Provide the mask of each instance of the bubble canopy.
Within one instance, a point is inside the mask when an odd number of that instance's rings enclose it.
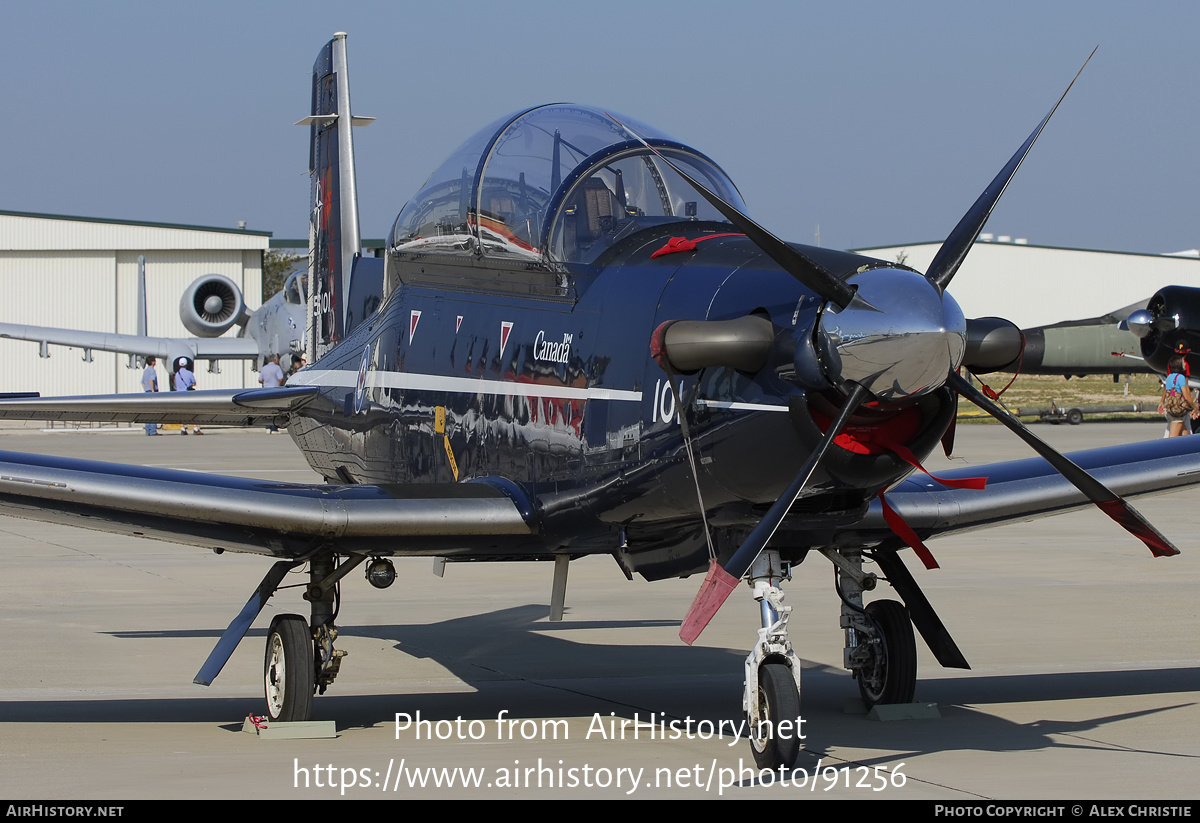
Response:
[[[727,222],[691,185],[602,110],[573,104],[554,104],[527,110],[494,122],[467,140],[436,170],[398,216],[388,242],[393,255],[438,254],[487,257],[530,262],[593,262],[618,240],[653,226],[690,221]],[[746,210],[736,188],[722,170],[707,157],[655,129],[620,115],[613,115],[694,178],[740,210]]]

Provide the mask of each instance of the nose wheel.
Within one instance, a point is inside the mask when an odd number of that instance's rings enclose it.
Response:
[[[781,723],[795,724],[800,715],[800,703],[799,692],[791,669],[783,663],[768,662],[759,667],[757,715],[749,718],[752,751],[756,763],[760,769],[775,769],[781,766],[791,767],[796,761],[799,751],[799,739],[796,733],[784,735],[778,733]]]
[[[269,629],[265,655],[264,678],[268,715],[271,721],[282,722],[308,721],[311,717],[315,680],[315,659],[314,642],[305,619],[297,615],[279,615],[274,618]]]
[[[759,602],[762,625],[758,632],[758,640],[743,664],[745,672],[743,707],[748,722],[751,747],[756,764],[762,769],[792,768],[799,753],[801,727],[799,685],[801,665],[792,648],[787,633],[787,624],[792,607],[783,605],[784,594],[778,585],[785,579],[790,579],[790,568],[782,562],[778,552],[768,548],[753,562],[749,576],[755,599]]]

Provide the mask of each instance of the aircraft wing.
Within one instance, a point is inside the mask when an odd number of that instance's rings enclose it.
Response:
[[[311,401],[319,392],[319,388],[302,386],[265,389],[239,389],[15,399],[0,401],[0,419],[89,422],[174,423],[217,425],[286,425],[289,414]]]
[[[471,546],[474,555],[491,550],[507,555],[519,542],[530,540],[533,530],[515,503],[498,487],[484,482],[416,486],[391,486],[295,484],[0,451],[0,514],[216,549],[261,554],[295,561],[336,542],[339,552],[388,555],[410,549],[412,554],[454,554]]]
[[[386,486],[345,486],[289,484],[0,451],[0,514],[216,548],[296,558],[323,545],[337,544],[341,553],[469,555],[472,559],[526,557],[547,552],[534,536],[537,527],[530,507],[502,481]],[[889,505],[924,539],[1085,508],[1091,504],[1044,460],[1036,458],[942,472],[941,477],[987,476],[985,490],[950,489],[923,475],[912,476],[886,493]],[[157,419],[207,406],[214,422],[232,414],[260,422],[312,397],[316,389],[303,388],[0,401],[0,417],[31,418],[41,402],[49,419],[145,420],[132,406],[162,409]],[[1200,440],[1199,436],[1158,440],[1073,453],[1066,455],[1118,494],[1131,498],[1200,484]],[[821,543],[835,547],[902,549],[903,544],[887,525],[877,499],[858,523],[838,528],[832,536],[823,527]],[[783,532],[806,532],[802,517],[784,523]],[[115,400],[131,400],[129,411],[108,404]]]
[[[888,503],[922,539],[974,530],[1004,522],[1028,520],[1091,506],[1081,493],[1040,457],[938,473],[944,478],[987,477],[987,486],[984,490],[950,489],[922,474],[913,475],[886,493]],[[1071,453],[1066,456],[1118,494],[1128,498],[1200,484],[1200,436],[1157,440]],[[838,534],[834,545],[889,548],[903,548],[903,544],[885,523],[880,502],[876,498],[862,521]]]
[[[194,359],[254,359],[260,355],[259,346],[254,339],[247,337],[181,338],[147,337],[136,335],[86,331],[5,323],[0,323],[0,338],[30,341],[50,345],[60,345],[84,349],[156,357],[167,361],[174,357],[181,346],[192,352]]]

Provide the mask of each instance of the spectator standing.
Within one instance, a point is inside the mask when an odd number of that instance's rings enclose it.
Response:
[[[145,358],[145,368],[142,375],[141,382],[143,389],[146,393],[155,393],[159,392],[156,367],[156,359],[153,355]],[[145,426],[145,434],[148,436],[158,436],[157,423],[147,423]]]
[[[174,385],[175,391],[194,391],[196,386],[196,378],[191,368],[192,364],[187,357],[179,357],[176,362],[177,369],[174,378]],[[193,433],[197,435],[203,434],[198,425],[193,425]],[[181,427],[181,434],[187,435],[187,427],[185,423]]]
[[[279,356],[277,353],[269,355],[268,362],[261,368],[260,373],[259,382],[266,388],[278,388],[284,384],[285,378],[282,369],[279,364]],[[278,427],[272,424],[266,428],[269,434],[277,434],[279,431]]]

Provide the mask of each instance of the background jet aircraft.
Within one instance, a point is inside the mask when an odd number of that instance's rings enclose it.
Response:
[[[211,274],[200,277],[185,290],[180,301],[180,317],[185,327],[197,337],[190,338],[152,337],[145,335],[144,298],[139,325],[140,334],[136,335],[0,323],[0,337],[40,343],[42,357],[50,357],[49,345],[61,345],[91,351],[107,351],[130,355],[131,369],[139,357],[156,356],[163,364],[174,364],[181,356],[196,361],[209,361],[211,370],[217,370],[220,360],[252,360],[256,370],[273,354],[278,354],[284,364],[290,363],[290,355],[302,353],[307,310],[307,272],[295,272],[286,280],[284,288],[255,311],[247,311],[240,288],[224,275]],[[235,327],[239,329],[236,337],[222,336]]]
[[[320,357],[282,390],[0,401],[0,415],[13,418],[270,423],[284,425],[326,485],[289,484],[11,453],[0,455],[0,512],[270,557],[276,560],[202,667],[195,682],[210,683],[289,570],[307,564],[309,616],[276,615],[268,631],[263,683],[272,720],[301,720],[338,674],[342,656],[335,646],[343,577],[360,565],[381,589],[394,581],[393,555],[436,556],[463,561],[554,560],[552,612],[561,610],[569,560],[587,554],[610,554],[625,573],[653,580],[708,571],[680,635],[690,643],[744,576],[760,606],[761,624],[746,663],[743,699],[756,761],[766,768],[794,764],[798,741],[772,731],[798,715],[800,665],[788,637],[782,586],[792,566],[820,553],[834,564],[846,663],[868,705],[910,702],[917,678],[914,624],[942,666],[967,667],[966,660],[898,553],[909,546],[928,568],[937,564],[924,542],[934,536],[1095,505],[1161,557],[1179,551],[1120,497],[1200,484],[1200,438],[1181,438],[1062,456],[957,375],[957,369],[1018,356],[1002,339],[978,341],[947,289],[996,203],[1057,106],[1047,114],[949,235],[926,273],[849,253],[785,243],[747,217],[735,185],[710,157],[646,125],[582,105],[537,106],[491,123],[453,153],[395,219],[384,267],[359,257],[345,34],[337,34],[314,64],[311,128],[313,309],[308,346]],[[978,469],[988,481],[958,470],[940,478],[908,477],[947,435],[960,395],[989,412],[1043,457]],[[880,578],[863,563],[872,560],[902,600],[863,600]]]
[[[1060,374],[1066,376],[1080,376],[1092,374],[1115,374],[1148,373],[1153,371],[1140,358],[1135,340],[1119,326],[1129,314],[1145,304],[1134,304],[1095,318],[1062,322],[1024,330],[1025,347],[1020,367],[1021,373],[1038,374]]]
[[[1149,299],[1094,318],[1067,321],[1023,330],[1018,334],[1012,324],[995,317],[968,321],[968,327],[974,326],[970,342],[975,348],[985,350],[992,344],[998,354],[982,365],[977,373],[997,371],[1074,376],[1097,374],[1166,373],[1168,360],[1182,346],[1191,369],[1200,367],[1199,355],[1192,354],[1200,344],[1200,289],[1180,286],[1167,286]],[[1024,348],[1019,359],[1000,364],[1018,336],[1023,336]],[[988,360],[984,354],[977,354],[974,360],[981,362]]]
[[[1013,324],[1000,318],[968,319],[968,344],[977,375],[997,371],[1070,376],[1082,376],[1092,374],[1150,373],[1154,370],[1146,365],[1138,354],[1135,340],[1119,326],[1130,313],[1140,308],[1141,304],[1134,304],[1099,317],[1067,321],[1018,331]],[[1016,359],[1008,359],[1013,351],[1021,352]]]
[[[1169,286],[1162,289],[1151,298],[1144,309],[1140,308],[1127,316],[1121,326],[1139,339],[1138,348],[1148,367],[1159,373],[1166,374],[1169,359],[1176,353],[1183,353],[1193,376],[1200,374],[1200,288]]]

